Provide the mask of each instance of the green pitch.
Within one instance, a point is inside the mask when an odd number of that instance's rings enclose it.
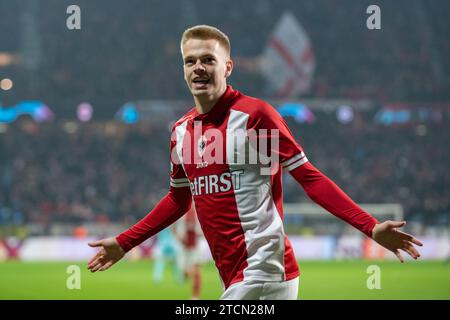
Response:
[[[168,268],[163,283],[152,283],[153,262],[149,261],[123,261],[107,271],[93,274],[86,270],[86,262],[36,263],[14,262],[0,262],[0,299],[190,299],[190,282],[177,283]],[[408,261],[404,264],[393,262],[361,261],[329,262],[306,262],[300,262],[301,272],[299,294],[299,299],[450,299],[450,263],[423,261]],[[217,271],[212,263],[202,267],[202,299],[218,299],[222,291]],[[381,273],[380,289],[368,290],[366,281],[371,275],[366,272],[369,265],[379,265]],[[68,290],[66,283],[71,274],[66,273],[68,265],[78,265],[80,269],[80,290]]]

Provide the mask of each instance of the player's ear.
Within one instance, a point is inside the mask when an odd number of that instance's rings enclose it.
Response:
[[[226,63],[226,67],[225,78],[227,78],[231,75],[233,68],[233,62],[230,58]]]

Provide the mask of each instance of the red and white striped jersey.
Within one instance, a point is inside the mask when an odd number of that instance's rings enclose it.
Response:
[[[265,102],[245,95],[228,86],[225,93],[211,111],[205,114],[199,114],[194,108],[173,125],[171,151],[171,173],[170,182],[171,188],[183,188],[187,193],[191,193],[199,221],[225,288],[234,283],[244,280],[273,281],[289,280],[299,276],[299,271],[293,250],[283,228],[282,175],[280,167],[289,171],[305,164],[308,160],[282,118],[272,106]],[[272,174],[261,174],[264,165],[260,162],[236,161],[236,158],[249,153],[249,142],[257,149],[261,140],[269,138],[277,138],[278,148],[273,148],[274,141],[269,140],[269,147],[279,160],[272,163]],[[253,139],[236,139],[234,132],[257,132]]]

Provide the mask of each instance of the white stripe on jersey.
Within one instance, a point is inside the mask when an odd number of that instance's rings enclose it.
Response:
[[[304,152],[301,152],[301,153],[295,156],[294,156],[287,160],[281,163],[281,166],[284,167],[285,167],[291,164],[301,158],[305,156]]]
[[[171,178],[170,178],[171,182],[173,182],[175,184],[183,183],[188,182],[190,181],[186,178],[175,179]]]
[[[182,154],[183,155],[182,149],[183,147],[183,142],[186,131],[188,120],[187,120],[183,122],[183,123],[176,127],[176,150],[178,158],[184,171],[185,171]]]
[[[285,235],[281,218],[276,208],[271,190],[271,175],[261,175],[259,165],[241,164],[229,164],[230,170],[234,170],[243,169],[245,173],[241,175],[241,184],[239,189],[234,191],[237,208],[242,228],[244,232],[247,254],[247,262],[248,266],[243,270],[244,280],[260,280],[265,281],[269,280],[280,281],[284,280],[284,273]],[[249,114],[231,109],[227,129],[230,130],[246,130]],[[230,154],[234,156],[234,150],[228,150],[234,146],[230,146],[227,138],[227,160]],[[243,149],[237,150],[237,152],[245,152],[245,144],[236,146]]]
[[[247,160],[245,156],[246,154],[246,150],[245,146],[246,140],[240,133],[239,135],[240,131],[247,132],[247,123],[249,118],[248,114],[235,110],[231,110],[228,122],[226,134],[226,154],[227,164],[236,164],[240,163],[243,164]],[[243,155],[245,157],[242,159]]]
[[[184,187],[190,187],[190,185],[189,180],[185,179],[182,179],[182,180],[186,180],[185,182],[177,183],[173,182],[173,179],[170,180],[170,185],[173,187],[177,188]],[[181,180],[181,179],[177,179],[177,180]]]
[[[307,161],[308,163],[308,160],[306,156],[304,156],[304,157],[297,161],[290,165],[284,168],[287,170],[290,171],[306,163]]]

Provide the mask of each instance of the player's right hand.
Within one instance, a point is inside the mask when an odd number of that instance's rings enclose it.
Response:
[[[101,247],[95,256],[89,260],[88,264],[88,268],[91,272],[102,271],[106,270],[118,261],[126,254],[115,238],[113,237],[99,240],[88,243],[89,246],[94,247]]]

